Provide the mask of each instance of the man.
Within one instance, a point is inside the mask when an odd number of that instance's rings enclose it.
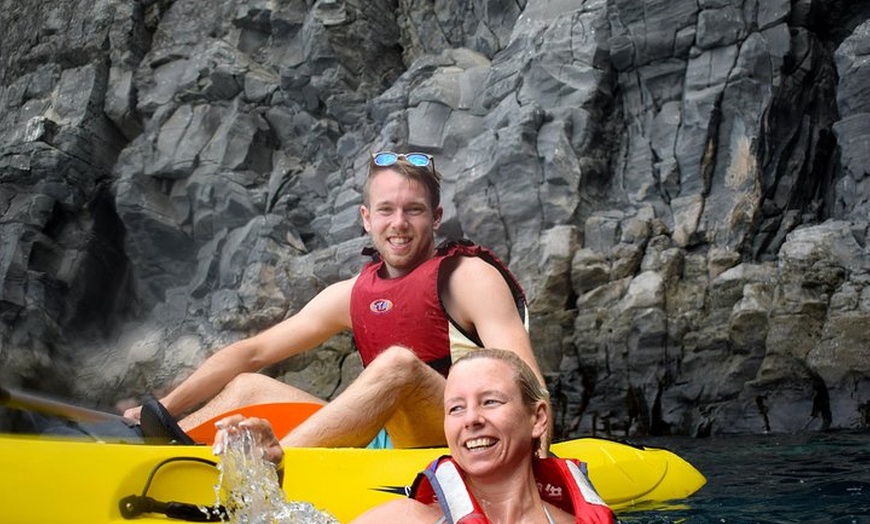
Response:
[[[245,405],[268,402],[324,402],[303,391],[260,374],[255,371],[315,347],[343,330],[352,330],[365,367],[361,374],[345,391],[280,440],[283,447],[365,446],[384,429],[395,447],[444,446],[442,397],[446,378],[433,368],[471,346],[505,348],[516,352],[543,379],[535,360],[522,314],[518,314],[517,299],[525,307],[512,276],[483,249],[459,244],[444,252],[436,251],[435,234],[441,223],[440,179],[430,155],[419,153],[400,154],[385,152],[373,154],[360,211],[364,227],[380,260],[365,267],[358,276],[327,286],[296,314],[260,334],[227,346],[210,357],[200,368],[160,401],[176,417],[208,401],[204,406],[178,423],[185,431],[231,409]],[[132,408],[124,416],[138,420],[140,408]]]

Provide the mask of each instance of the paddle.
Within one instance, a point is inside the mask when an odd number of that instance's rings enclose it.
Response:
[[[79,422],[100,422],[113,421],[130,422],[120,415],[74,405],[44,394],[25,392],[17,389],[0,386],[0,405],[16,409],[34,411]]]
[[[216,433],[215,422],[234,414],[241,414],[247,417],[256,417],[268,419],[277,435],[284,436],[323,406],[313,403],[289,403],[272,403],[246,406],[223,413],[185,432],[195,441],[209,445],[214,442]],[[55,416],[78,422],[96,422],[117,421],[130,424],[129,420],[119,415],[78,406],[43,394],[22,391],[17,389],[0,386],[0,404],[12,408],[33,411]]]

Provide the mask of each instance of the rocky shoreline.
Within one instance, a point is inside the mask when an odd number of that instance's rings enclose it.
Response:
[[[271,2],[260,0],[44,0],[37,5],[5,0],[0,19],[0,234],[0,381],[104,407],[167,388],[220,346],[266,327],[292,313],[323,287],[358,270],[365,241],[357,214],[369,153],[380,148],[432,152],[444,177],[444,237],[466,237],[494,249],[520,278],[530,300],[532,337],[552,391],[560,436],[711,435],[870,427],[870,91],[870,2],[835,0],[577,0],[506,1],[338,0]],[[361,368],[349,336],[340,336],[313,352],[265,371],[326,398],[337,394]]]

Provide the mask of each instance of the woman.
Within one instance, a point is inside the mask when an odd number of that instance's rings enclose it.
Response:
[[[494,349],[482,349],[470,352],[455,362],[450,369],[444,392],[444,429],[451,455],[436,460],[415,480],[410,498],[397,499],[375,507],[357,518],[352,524],[379,524],[390,523],[413,524],[523,524],[614,523],[613,514],[592,487],[581,464],[577,461],[535,457],[548,428],[549,414],[548,394],[527,364],[513,352]],[[221,422],[226,427],[244,426],[259,434],[264,456],[274,463],[280,463],[284,451],[272,435],[267,421],[236,416]],[[216,444],[216,452],[220,451],[220,438]]]
[[[548,393],[540,387],[532,370],[512,351],[484,349],[471,352],[456,361],[451,368],[444,392],[444,428],[451,455],[438,460],[415,480],[411,499],[398,499],[376,507],[357,518],[352,524],[400,522],[404,524],[477,523],[586,523],[613,522],[613,514],[596,493],[578,463],[552,459],[539,459],[534,456],[549,425]]]

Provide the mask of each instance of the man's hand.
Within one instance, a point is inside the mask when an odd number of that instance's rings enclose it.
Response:
[[[141,414],[142,406],[138,404],[138,406],[124,410],[123,417],[127,419],[138,423],[141,419]]]
[[[269,421],[265,419],[255,417],[247,418],[241,415],[233,415],[216,422],[218,430],[213,447],[214,455],[220,455],[226,450],[227,439],[238,435],[244,431],[250,432],[254,439],[255,453],[275,465],[280,472],[284,455],[284,451]]]

